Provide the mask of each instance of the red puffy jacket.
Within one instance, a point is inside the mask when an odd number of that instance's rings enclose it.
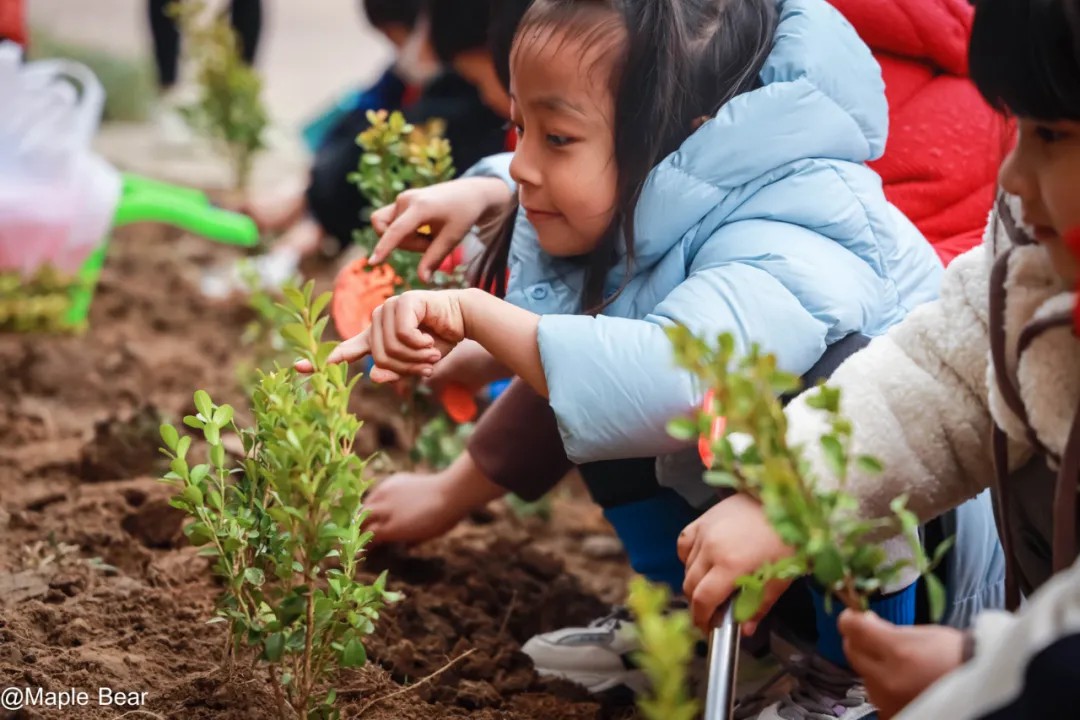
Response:
[[[26,44],[26,29],[24,0],[0,0],[0,38],[12,40],[22,45]]]
[[[884,157],[871,165],[882,176],[886,197],[917,225],[945,263],[980,243],[995,193],[998,168],[1013,139],[1008,124],[984,102],[967,76],[967,51],[974,11],[968,0],[830,0],[869,45],[882,68],[890,110],[890,131]]]

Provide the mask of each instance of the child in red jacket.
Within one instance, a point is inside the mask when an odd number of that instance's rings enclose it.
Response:
[[[890,132],[885,156],[871,165],[882,177],[886,197],[912,220],[946,263],[979,243],[994,196],[997,169],[1012,143],[1011,128],[987,105],[968,78],[967,45],[975,12],[968,0],[895,0],[885,3],[862,0],[830,0],[854,26],[881,66],[890,108]]]
[[[27,41],[26,30],[24,0],[0,0],[0,40],[11,40],[25,47]]]

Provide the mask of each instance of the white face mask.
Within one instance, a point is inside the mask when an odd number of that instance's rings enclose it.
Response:
[[[423,57],[429,34],[429,20],[426,15],[422,15],[417,22],[416,26],[403,45],[398,55],[395,65],[396,72],[408,85],[424,86],[442,72],[442,66],[436,61],[428,60]]]

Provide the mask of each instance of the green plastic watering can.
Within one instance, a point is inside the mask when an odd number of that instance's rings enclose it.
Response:
[[[112,222],[112,229],[139,222],[153,222],[171,225],[218,242],[235,246],[252,247],[258,244],[259,234],[254,221],[245,215],[214,207],[203,192],[157,181],[131,174],[123,174],[121,194]],[[86,323],[99,278],[106,259],[109,237],[106,237],[80,268],[71,291],[71,304],[64,318],[64,324],[72,328],[83,327]]]

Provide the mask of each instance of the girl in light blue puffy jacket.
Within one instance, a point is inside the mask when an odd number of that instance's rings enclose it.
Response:
[[[854,334],[879,335],[937,292],[942,265],[915,227],[883,198],[880,178],[864,164],[884,153],[888,116],[880,69],[852,27],[823,0],[536,0],[518,30],[511,58],[512,115],[520,137],[514,156],[496,156],[427,197],[477,205],[468,222],[433,223],[440,243],[507,199],[484,177],[497,177],[516,190],[516,203],[480,261],[477,285],[501,291],[493,295],[479,290],[410,292],[393,298],[375,312],[371,329],[341,345],[331,360],[352,361],[371,353],[376,363],[371,379],[390,382],[404,375],[430,376],[455,345],[482,354],[492,374],[518,375],[552,403],[568,456],[577,463],[671,455],[687,448],[664,430],[669,419],[689,412],[700,403],[700,387],[675,367],[664,328],[677,322],[706,337],[732,331],[743,349],[756,342],[777,356],[782,369],[802,376],[833,343]],[[436,219],[414,192],[386,211],[395,224],[414,228]],[[910,622],[911,602],[901,610],[889,617]],[[385,231],[388,222],[373,217],[375,229]],[[477,192],[467,202],[466,184]]]

